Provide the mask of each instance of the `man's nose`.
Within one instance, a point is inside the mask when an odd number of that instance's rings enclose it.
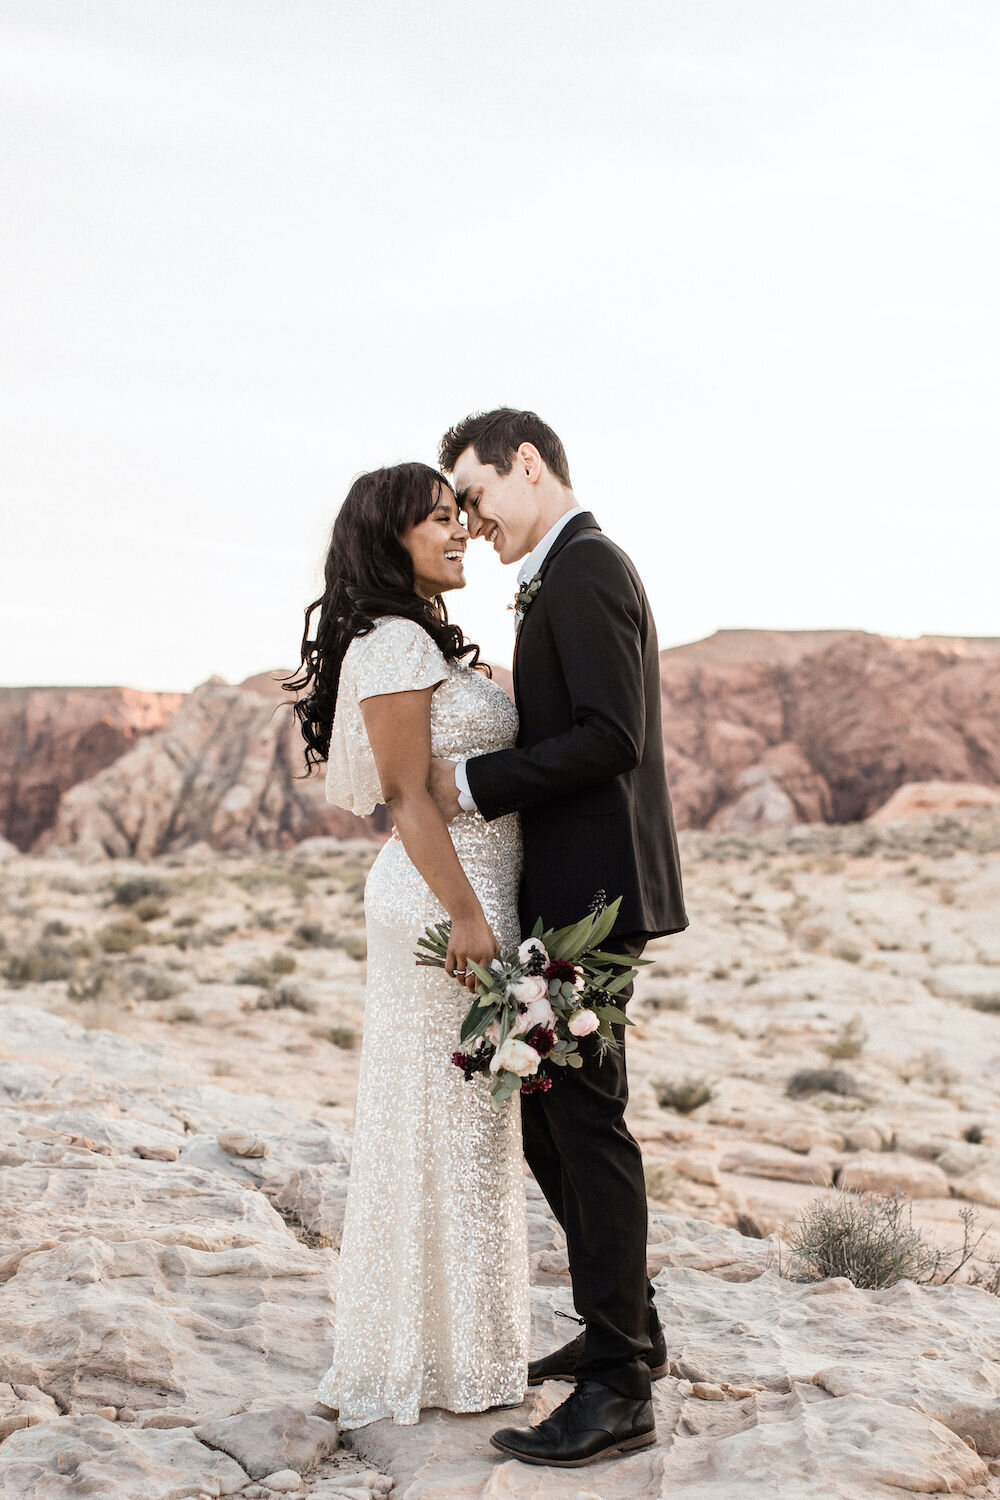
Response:
[[[466,514],[464,525],[468,536],[471,538],[477,537],[481,528],[481,524],[477,516],[474,513],[470,512]]]

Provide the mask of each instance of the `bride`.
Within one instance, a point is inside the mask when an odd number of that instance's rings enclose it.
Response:
[[[327,760],[326,798],[361,816],[386,803],[395,829],[372,866],[365,890],[368,972],[352,1166],[340,1258],[334,1360],[318,1386],[317,1399],[339,1411],[340,1426],[352,1429],[383,1418],[412,1425],[426,1406],[467,1413],[522,1402],[526,1381],[529,1311],[524,1188],[517,1098],[495,1114],[480,1079],[469,1083],[450,1061],[475,982],[468,961],[484,965],[519,942],[517,899],[522,846],[516,814],[487,823],[478,813],[462,814],[447,826],[427,791],[431,757],[454,759],[512,746],[517,734],[517,711],[447,615],[441,595],[464,585],[463,557],[468,538],[449,484],[432,468],[411,462],[363,475],[353,484],[333,526],[322,597],[307,608],[301,675],[292,683],[309,767]],[[452,919],[446,970],[417,967],[413,953],[426,925]],[[310,639],[310,617],[319,608],[318,629]]]

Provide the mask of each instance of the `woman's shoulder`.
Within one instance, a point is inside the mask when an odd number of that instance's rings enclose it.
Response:
[[[353,640],[345,654],[342,670],[342,681],[351,681],[358,699],[375,694],[409,690],[435,685],[450,675],[448,663],[429,633],[416,621],[402,616],[380,616],[375,619],[371,630]]]
[[[428,632],[417,622],[405,616],[386,615],[374,617],[370,631],[352,638],[343,660],[355,662],[367,657],[405,651],[415,651],[440,654],[439,649]]]

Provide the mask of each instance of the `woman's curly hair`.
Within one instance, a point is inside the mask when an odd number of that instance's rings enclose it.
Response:
[[[420,463],[406,463],[362,474],[355,480],[335,520],[324,567],[325,593],[306,607],[299,670],[282,687],[299,695],[291,706],[298,719],[305,744],[306,775],[328,757],[343,658],[353,638],[370,633],[377,617],[389,615],[411,619],[425,630],[448,660],[469,656],[473,666],[480,666],[478,646],[466,641],[459,627],[449,622],[442,597],[430,601],[416,594],[411,556],[399,538],[431,513],[442,488],[451,492],[451,486],[435,469]],[[310,634],[313,615],[320,611],[314,636]]]

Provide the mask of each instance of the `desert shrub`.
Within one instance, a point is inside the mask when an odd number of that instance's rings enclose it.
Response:
[[[290,942],[293,947],[332,947],[337,946],[337,939],[318,922],[308,921],[299,923],[295,928]]]
[[[261,955],[253,959],[246,969],[240,971],[236,976],[235,983],[254,985],[264,988],[271,988],[277,978],[286,976],[296,970],[297,962],[292,955],[277,953],[266,957]]]
[[[860,1289],[880,1290],[905,1279],[924,1284],[947,1284],[968,1264],[967,1279],[983,1278],[975,1283],[988,1286],[991,1279],[1000,1286],[1000,1269],[991,1260],[976,1262],[975,1254],[987,1231],[977,1232],[975,1209],[962,1210],[963,1236],[962,1246],[944,1247],[929,1243],[912,1221],[912,1203],[903,1195],[858,1194],[839,1189],[833,1197],[813,1200],[787,1234],[795,1279],[814,1280],[844,1276]]]
[[[852,963],[859,963],[864,955],[861,948],[852,942],[840,942],[833,950],[834,956],[844,961]]]
[[[71,927],[60,919],[53,919],[45,923],[42,930],[43,939],[53,939],[69,937],[72,932]]]
[[[167,1019],[171,1024],[180,1023],[201,1023],[201,1014],[191,1006],[186,1004],[177,1006],[172,1010]]]
[[[67,992],[69,999],[80,1002],[90,1002],[98,999],[117,1000],[121,998],[121,987],[120,972],[116,967],[103,962],[70,982]]]
[[[713,1098],[713,1090],[705,1079],[697,1076],[687,1076],[679,1080],[655,1079],[651,1080],[651,1086],[658,1105],[662,1108],[669,1108],[686,1115]]]
[[[352,1050],[357,1046],[359,1039],[359,1034],[356,1028],[349,1025],[333,1025],[326,1027],[319,1027],[310,1029],[309,1035],[318,1040],[326,1041],[345,1050]]]
[[[833,1198],[811,1201],[787,1236],[797,1278],[806,1280],[845,1277],[861,1289],[880,1290],[904,1278],[916,1281],[928,1279],[935,1266],[935,1253],[912,1223],[912,1208],[905,1198],[839,1191]]]
[[[714,966],[710,972],[713,979],[722,980],[728,978],[730,971],[729,966],[719,963]]]
[[[192,914],[184,914],[174,919],[171,926],[176,929],[187,929],[198,925],[200,918]]]
[[[846,1022],[841,1027],[833,1039],[826,1045],[825,1050],[830,1060],[852,1060],[861,1055],[867,1040],[867,1035],[860,1014],[856,1013]]]
[[[962,1134],[965,1141],[971,1144],[982,1144],[983,1140],[983,1129],[979,1124],[974,1124],[967,1127]]]
[[[42,941],[33,948],[9,955],[3,966],[3,976],[9,984],[16,987],[32,983],[43,983],[71,979],[75,969],[74,956],[70,951],[52,942]]]
[[[141,922],[149,922],[165,915],[167,909],[164,904],[154,897],[150,896],[141,898],[131,909]]]
[[[945,1060],[941,1052],[930,1049],[925,1049],[915,1057],[898,1067],[898,1075],[903,1082],[907,1084],[918,1081],[945,1093],[959,1082],[959,1075]]]
[[[113,889],[112,900],[117,906],[134,907],[143,901],[150,900],[161,902],[167,897],[169,888],[163,880],[153,876],[138,876],[127,878],[117,883]]]
[[[677,1012],[685,1011],[688,1006],[688,996],[684,991],[654,988],[644,992],[638,997],[644,1005],[655,1011],[663,1010]]]
[[[330,946],[344,951],[349,958],[358,962],[364,962],[367,957],[367,945],[365,936],[361,934],[344,934],[335,936]]]
[[[315,1013],[317,1007],[316,1002],[304,996],[296,986],[284,986],[276,991],[270,991],[258,997],[255,1008],[260,1010],[288,1008],[307,1014]]]
[[[861,1090],[852,1075],[844,1070],[836,1069],[803,1069],[795,1072],[790,1078],[786,1087],[786,1095],[793,1098],[804,1097],[815,1093],[826,1092],[843,1096],[861,1097]]]
[[[975,1010],[985,1013],[1000,1013],[1000,991],[998,993],[986,996],[979,996],[972,999],[971,1004]]]
[[[160,1002],[171,999],[180,993],[183,987],[162,970],[150,970],[136,977],[136,986],[141,998],[153,1002]]]
[[[118,953],[128,953],[149,940],[143,925],[135,915],[131,913],[126,917],[104,925],[96,934],[97,943],[103,952],[111,954]]]

